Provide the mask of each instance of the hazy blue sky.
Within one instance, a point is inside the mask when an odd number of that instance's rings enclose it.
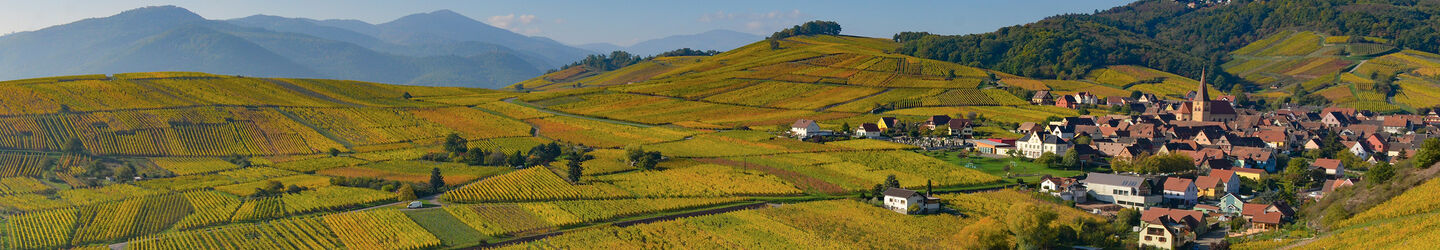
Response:
[[[133,8],[157,5],[174,5],[186,8],[209,19],[228,19],[260,14],[319,19],[356,19],[372,23],[387,22],[408,14],[449,9],[478,20],[523,34],[545,36],[565,43],[576,44],[604,42],[626,45],[640,41],[672,35],[697,33],[714,29],[726,29],[765,35],[781,28],[816,19],[837,21],[843,26],[845,34],[879,37],[887,37],[899,31],[926,31],[945,34],[965,34],[991,31],[1000,27],[1031,22],[1047,16],[1065,13],[1087,13],[1125,4],[1132,0],[1022,0],[820,1],[731,0],[725,1],[655,0],[599,1],[524,0],[514,1],[439,0],[388,1],[370,0],[255,0],[233,1],[199,0],[0,0],[0,34],[34,30],[87,18],[108,16]]]

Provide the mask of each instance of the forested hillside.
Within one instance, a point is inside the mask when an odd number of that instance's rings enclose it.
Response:
[[[1187,6],[1188,1],[1146,0],[1092,14],[1077,14],[1056,16],[1034,23],[1003,28],[994,32],[970,35],[947,36],[912,33],[898,34],[895,39],[905,44],[896,51],[919,57],[948,61],[1030,77],[1072,79],[1107,65],[1141,65],[1196,78],[1203,68],[1214,68],[1230,59],[1226,54],[1282,30],[1313,30],[1331,34],[1365,36],[1384,38],[1403,48],[1432,52],[1440,51],[1440,23],[1431,21],[1440,11],[1440,1],[1285,0],[1265,1],[1232,1],[1228,4],[1197,3],[1194,8]],[[1230,84],[1246,82],[1225,72],[1209,71],[1218,75],[1209,79],[1220,88],[1229,90]]]

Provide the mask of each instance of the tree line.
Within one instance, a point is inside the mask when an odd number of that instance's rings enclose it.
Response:
[[[1440,51],[1440,23],[1431,21],[1440,14],[1440,3],[1431,1],[1395,0],[1360,1],[1356,0],[1285,0],[1263,1],[1237,0],[1229,4],[1199,9],[1188,8],[1183,3],[1166,0],[1145,0],[1101,12],[1054,16],[1035,23],[1002,28],[994,32],[968,35],[945,36],[919,32],[903,32],[892,37],[903,45],[895,51],[903,54],[998,70],[1027,77],[1073,79],[1081,77],[1091,70],[1110,65],[1140,65],[1198,79],[1202,68],[1215,69],[1228,58],[1229,52],[1281,30],[1313,30],[1336,35],[1369,36],[1387,38],[1396,46],[1430,52]],[[1246,84],[1245,80],[1218,70],[1210,70],[1208,80],[1221,89],[1230,89],[1233,84]]]

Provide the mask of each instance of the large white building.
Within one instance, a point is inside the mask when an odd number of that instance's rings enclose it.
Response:
[[[1017,150],[1021,151],[1026,158],[1038,158],[1045,153],[1052,153],[1058,156],[1063,156],[1070,147],[1069,142],[1056,135],[1038,132],[1033,132],[1016,141]]]
[[[915,191],[898,188],[890,188],[883,192],[884,208],[903,214],[920,213],[926,213],[939,211],[939,199],[934,197],[928,197]]]
[[[1193,180],[1173,177],[1170,177],[1165,180],[1163,191],[1163,196],[1166,202],[1176,205],[1188,207],[1196,204],[1198,200],[1198,189]]]
[[[1161,204],[1162,196],[1151,191],[1152,185],[1150,181],[1142,177],[1097,173],[1088,173],[1086,179],[1080,182],[1085,184],[1089,195],[1099,201],[1120,205],[1129,208],[1143,208]]]

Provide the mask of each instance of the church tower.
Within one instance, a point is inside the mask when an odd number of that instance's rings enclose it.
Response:
[[[1210,109],[1211,104],[1206,83],[1206,71],[1202,69],[1202,76],[1198,86],[1199,88],[1191,101],[1192,113],[1191,117],[1193,121],[1205,121],[1210,115],[1211,110]]]

